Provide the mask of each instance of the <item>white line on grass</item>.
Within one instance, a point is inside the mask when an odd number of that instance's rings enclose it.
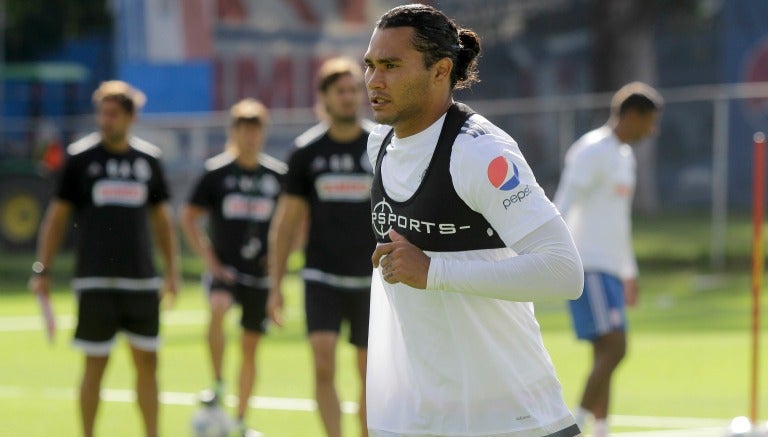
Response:
[[[315,401],[310,399],[254,396],[249,399],[249,404],[252,408],[270,410],[314,412],[317,408]],[[10,398],[33,397],[48,399],[56,399],[73,400],[77,398],[75,389],[52,388],[40,389],[32,389],[15,386],[0,386],[0,398]],[[199,404],[198,395],[194,393],[178,392],[165,392],[160,393],[159,398],[161,403],[165,405],[192,406]],[[135,394],[134,390],[114,389],[101,389],[101,399],[107,402],[130,403],[135,401]],[[344,401],[341,406],[342,412],[349,414],[356,414],[358,410],[357,402]],[[237,396],[229,395],[224,402],[229,406],[233,407],[237,405]]]
[[[630,432],[611,433],[615,436],[630,437],[723,437],[726,427],[722,426],[720,427],[716,427],[696,428],[676,430],[652,431]]]
[[[728,424],[728,419],[717,419],[681,417],[619,415],[610,415],[610,421],[613,426],[644,428],[660,428],[665,430],[642,431],[613,433],[613,435],[624,437],[721,437]],[[306,412],[313,412],[317,410],[316,402],[312,399],[254,396],[248,401],[251,408],[267,410]],[[16,399],[21,398],[38,398],[58,400],[76,400],[76,389],[56,388],[33,389],[16,386],[0,386],[0,398]],[[196,393],[164,391],[159,394],[160,402],[165,405],[194,406],[200,404]],[[135,392],[131,390],[117,389],[102,389],[101,399],[106,402],[131,403],[135,401]],[[358,410],[357,402],[346,401],[340,406],[344,414],[356,414]],[[237,398],[231,395],[226,398],[225,403],[231,407],[236,406]]]
[[[722,426],[729,421],[722,419],[697,418],[683,417],[670,417],[648,416],[624,415],[610,415],[610,423],[628,427],[646,427],[669,428],[686,428],[709,427]]]
[[[161,314],[161,323],[165,326],[188,326],[203,325],[207,323],[208,319],[208,312],[203,310],[164,310]],[[13,332],[36,331],[41,330],[43,325],[42,316],[0,316],[0,332]],[[56,314],[56,320],[57,328],[62,329],[74,329],[76,321],[75,316],[70,314]],[[284,315],[287,321],[303,317],[303,313],[299,311],[291,311],[288,308]]]
[[[162,324],[171,326],[194,325],[201,325],[207,322],[207,312],[200,310],[171,310],[162,312]],[[0,332],[12,332],[33,331],[42,329],[42,316],[4,316],[0,318]],[[61,329],[73,329],[75,325],[76,319],[74,315],[68,314],[57,314],[56,319],[57,327]]]

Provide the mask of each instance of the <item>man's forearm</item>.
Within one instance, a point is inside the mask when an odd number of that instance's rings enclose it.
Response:
[[[54,200],[49,206],[40,228],[40,233],[38,237],[37,252],[37,261],[41,262],[46,269],[52,268],[54,258],[66,234],[66,227],[69,219],[70,211],[70,206],[62,201]]]
[[[287,262],[295,236],[295,230],[289,223],[281,222],[275,223],[276,227],[269,232],[269,275],[275,287],[279,287],[287,269]]]
[[[196,255],[200,256],[205,261],[207,266],[215,265],[218,261],[213,249],[210,240],[201,228],[199,221],[203,214],[195,211],[188,206],[183,209],[181,221],[181,227],[187,243]]]
[[[291,195],[281,195],[276,208],[270,227],[268,238],[268,249],[269,257],[268,270],[274,289],[278,291],[287,269],[287,261],[291,251],[295,244],[301,228],[308,218],[307,204],[305,200]]]
[[[153,231],[155,236],[156,244],[161,253],[165,268],[166,274],[178,274],[177,245],[176,236],[173,227],[170,211],[170,208],[166,203],[155,207],[152,215]]]
[[[583,273],[581,261],[562,220],[557,217],[530,234],[514,247],[519,255],[509,258],[495,261],[489,260],[455,260],[436,258],[431,259],[427,289],[449,291],[497,299],[517,301],[529,301],[559,299],[575,299],[581,294],[583,283]]]

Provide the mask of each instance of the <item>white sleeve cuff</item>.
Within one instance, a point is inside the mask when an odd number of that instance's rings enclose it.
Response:
[[[426,290],[437,290],[442,289],[440,285],[442,281],[445,264],[446,260],[439,258],[431,257],[428,272]]]

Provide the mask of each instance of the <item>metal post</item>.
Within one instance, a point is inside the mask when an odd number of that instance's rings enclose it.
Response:
[[[751,370],[750,401],[750,419],[753,424],[757,425],[760,345],[759,337],[760,331],[760,298],[763,282],[764,258],[763,235],[763,226],[765,203],[766,140],[763,132],[756,132],[754,136],[753,185],[753,206],[752,210],[753,228],[752,269],[752,343],[751,351],[752,355]]]
[[[565,156],[568,149],[571,146],[575,139],[575,111],[571,110],[563,110],[558,112],[558,127],[559,131],[558,136],[559,141],[558,142],[559,149],[558,150],[558,160],[559,166],[558,170],[562,170],[564,166]]]
[[[728,206],[728,152],[729,108],[730,100],[721,97],[714,100],[713,124],[712,165],[712,188],[711,233],[710,262],[712,269],[722,269],[725,264],[725,252]]]

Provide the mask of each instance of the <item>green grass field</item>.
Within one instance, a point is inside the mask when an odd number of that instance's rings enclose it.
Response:
[[[664,435],[720,435],[732,416],[748,414],[750,282],[749,277],[750,226],[746,217],[732,219],[728,232],[727,270],[713,273],[707,268],[708,221],[689,216],[637,220],[635,238],[641,266],[641,303],[630,312],[630,351],[614,382],[612,429],[620,436],[650,436],[656,430],[678,430]],[[75,388],[82,356],[69,347],[75,304],[64,278],[59,279],[53,301],[60,328],[54,345],[47,345],[35,301],[23,288],[32,255],[1,255],[0,272],[0,436],[76,436],[79,432]],[[271,332],[262,344],[257,395],[249,417],[249,423],[271,437],[322,436],[320,421],[313,409],[310,353],[305,339],[300,281],[293,277],[287,298],[287,327]],[[209,368],[202,339],[206,320],[201,291],[194,278],[200,267],[199,261],[184,259],[186,285],[174,308],[163,313],[163,342],[160,370],[162,396],[161,427],[163,436],[189,436],[189,418],[196,408],[194,394],[209,384]],[[589,346],[574,340],[564,302],[537,303],[537,315],[569,405],[576,405],[590,361]],[[130,397],[133,378],[126,346],[122,340],[116,347],[104,383],[104,397],[97,424],[99,436],[140,436],[139,415]],[[354,351],[344,342],[339,349],[338,385],[347,410],[352,411],[358,384],[353,369]],[[237,322],[235,313],[228,324],[231,333],[226,366],[234,376]],[[768,416],[768,374],[762,373],[760,414],[764,421]],[[357,436],[358,428],[354,414],[345,414],[345,436]],[[68,271],[72,258],[63,255],[56,271]],[[768,369],[768,355],[762,354],[763,369]],[[768,341],[763,335],[762,347],[765,351]]]

